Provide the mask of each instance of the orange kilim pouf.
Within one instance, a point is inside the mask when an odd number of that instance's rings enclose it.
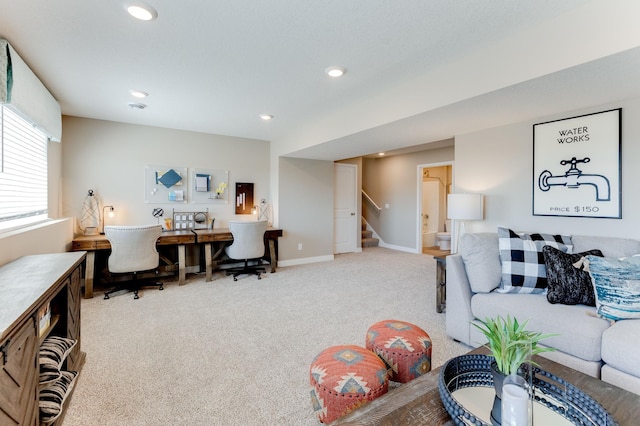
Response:
[[[403,383],[407,382],[430,371],[431,367],[432,344],[429,335],[423,330],[415,325],[405,322],[394,320],[385,320],[372,325],[367,332],[366,343],[366,348],[378,354],[385,362],[391,371],[390,380]]]
[[[344,345],[327,348],[315,357],[310,367],[311,397],[313,408],[320,422],[329,423],[387,392],[388,388],[387,368],[379,357],[372,352],[361,347],[353,345]]]

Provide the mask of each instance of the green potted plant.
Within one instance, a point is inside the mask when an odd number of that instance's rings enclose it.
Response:
[[[534,355],[544,352],[554,351],[554,348],[538,346],[538,343],[542,340],[556,335],[554,334],[546,334],[524,330],[527,322],[519,323],[516,318],[512,318],[508,315],[506,320],[501,316],[478,321],[481,324],[473,323],[484,335],[489,342],[483,345],[490,350],[495,360],[497,371],[505,375],[516,374],[521,364],[530,359]]]
[[[537,364],[530,358],[534,355],[555,350],[554,348],[538,346],[540,341],[549,337],[555,336],[555,334],[543,334],[539,332],[527,331],[525,327],[528,321],[519,324],[516,318],[497,316],[499,317],[479,320],[479,324],[474,322],[473,325],[482,332],[488,341],[484,346],[490,350],[495,360],[491,365],[496,395],[491,413],[491,417],[494,424],[500,424],[501,414],[502,383],[506,377],[512,375],[517,376],[518,370],[523,363],[528,362],[533,365]],[[514,382],[524,383],[524,379],[514,378]]]

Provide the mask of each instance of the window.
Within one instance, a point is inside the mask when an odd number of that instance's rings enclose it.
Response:
[[[47,139],[45,135],[5,105],[1,106],[0,115],[0,230],[31,223],[47,218],[47,209],[48,205],[47,194]]]

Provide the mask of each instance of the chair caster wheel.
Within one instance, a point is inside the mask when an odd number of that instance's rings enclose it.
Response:
[[[139,296],[137,291],[135,292],[134,293],[134,300],[139,299]]]
[[[261,280],[261,276],[258,276],[257,279],[260,280]]]
[[[160,285],[159,290],[164,290],[163,286],[161,286]]]
[[[107,294],[104,295],[104,300],[108,300],[109,299],[109,295]]]
[[[233,280],[236,281],[237,281],[237,277],[234,277]]]

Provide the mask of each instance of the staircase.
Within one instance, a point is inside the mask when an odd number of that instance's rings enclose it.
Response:
[[[369,247],[377,247],[379,244],[379,239],[375,238],[372,237],[373,233],[372,231],[366,229],[366,224],[363,220],[362,222],[361,229],[361,246],[362,248]]]

